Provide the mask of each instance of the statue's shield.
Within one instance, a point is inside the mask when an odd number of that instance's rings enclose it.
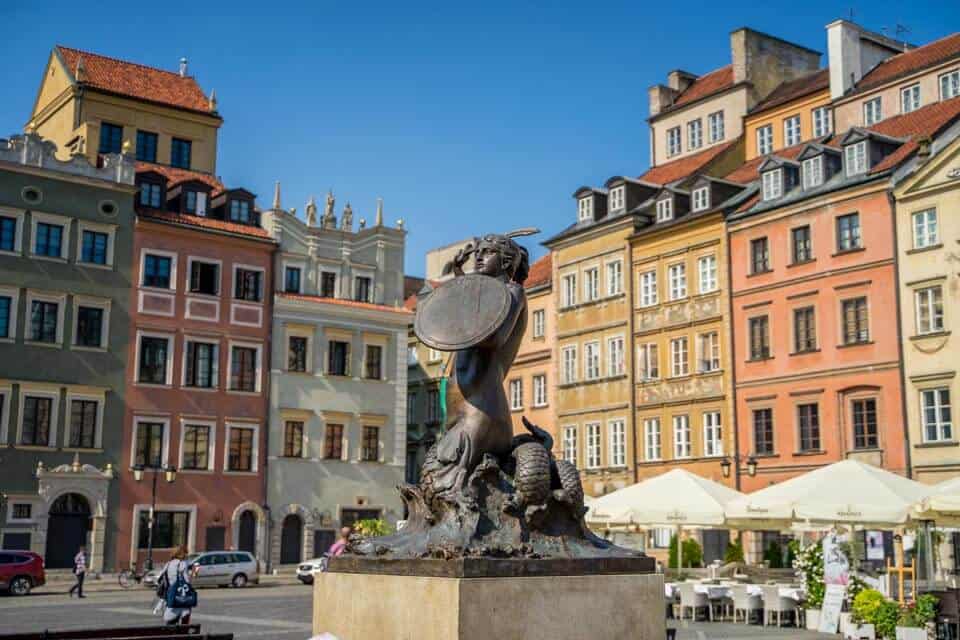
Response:
[[[495,333],[505,320],[510,310],[510,295],[506,284],[496,278],[479,274],[467,274],[445,282],[418,303],[414,326],[417,337],[428,346],[443,351],[454,351],[478,345]]]

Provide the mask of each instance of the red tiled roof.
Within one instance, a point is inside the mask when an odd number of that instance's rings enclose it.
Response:
[[[795,160],[810,141],[806,141],[794,146],[778,150],[769,155],[756,157],[746,162],[730,173],[723,177],[726,180],[742,184],[747,184],[759,178],[758,170],[761,164],[771,155],[790,160]]]
[[[721,153],[736,144],[738,140],[734,140],[727,143],[714,146],[690,156],[662,164],[651,168],[637,179],[641,181],[659,185],[668,184],[687,177],[695,173],[701,169]]]
[[[960,33],[955,33],[925,45],[893,56],[883,61],[866,74],[854,88],[857,93],[872,88],[899,77],[940,63],[955,57],[960,57]]]
[[[137,212],[140,217],[151,220],[191,226],[200,228],[263,239],[270,239],[269,233],[264,229],[260,227],[235,223],[228,221],[150,208],[138,207]]]
[[[402,307],[396,307],[356,301],[302,294],[298,294],[283,292],[278,292],[280,297],[307,302],[313,302],[358,308],[379,311],[384,311],[407,315],[412,312]]]
[[[678,96],[674,102],[667,110],[676,108],[725,90],[733,85],[733,68],[731,64],[708,73],[698,78]]]
[[[206,173],[195,171],[176,168],[164,165],[138,161],[136,164],[136,173],[151,171],[156,172],[167,178],[167,189],[183,182],[193,180],[202,182],[210,186],[212,190],[211,197],[214,197],[226,190],[225,185],[212,175]]]
[[[956,120],[960,113],[960,96],[944,101],[931,104],[906,114],[890,118],[870,127],[869,130],[886,136],[897,138],[911,138],[908,142],[900,146],[896,151],[885,158],[871,169],[871,173],[878,173],[894,167],[912,155],[917,148],[919,138],[935,136],[947,125]]]
[[[741,204],[736,210],[738,213],[742,212],[747,211],[753,207],[760,199],[759,194],[754,194]]]
[[[524,283],[524,288],[531,288],[549,283],[552,276],[552,254],[548,253],[539,259],[530,266],[528,276]]]
[[[404,308],[410,311],[415,311],[417,304],[419,291],[421,288],[408,295],[404,302]],[[421,279],[424,284],[429,284],[433,288],[440,286],[442,282],[434,280],[429,280]]]
[[[827,68],[794,80],[783,82],[761,102],[752,109],[750,113],[753,114],[785,104],[795,99],[820,91],[829,89],[829,69]]]
[[[82,79],[89,86],[106,91],[149,102],[205,113],[212,114],[208,99],[193,77],[182,77],[176,73],[57,45],[56,50],[76,80],[77,63],[82,59],[85,75]]]

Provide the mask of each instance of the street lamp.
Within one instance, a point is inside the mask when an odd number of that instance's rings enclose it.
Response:
[[[145,564],[146,571],[153,570],[153,540],[154,518],[156,504],[158,476],[160,471],[163,471],[166,482],[171,484],[175,481],[177,471],[176,467],[172,465],[158,466],[153,465],[146,466],[139,464],[132,466],[133,475],[136,482],[142,482],[145,469],[150,469],[152,472],[152,485],[151,504],[148,516],[148,523],[147,558]]]
[[[732,467],[735,462],[738,469],[741,459],[740,455],[736,454],[733,461],[728,457],[725,457],[721,462],[722,473],[724,478],[730,478]],[[757,461],[755,457],[751,455],[746,458],[747,474],[751,477],[755,477],[757,470]]]

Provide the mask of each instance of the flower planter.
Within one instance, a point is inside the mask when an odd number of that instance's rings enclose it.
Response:
[[[896,626],[896,640],[928,640],[928,629],[915,627],[904,627]]]
[[[874,625],[870,624],[865,624],[859,625],[851,621],[847,623],[846,629],[844,630],[843,635],[844,639],[857,640],[875,640],[876,637],[875,632]]]
[[[807,630],[817,631],[819,628],[821,609],[805,609],[805,625]]]

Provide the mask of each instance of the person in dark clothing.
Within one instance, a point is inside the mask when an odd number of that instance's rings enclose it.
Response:
[[[83,586],[86,570],[86,561],[85,546],[80,546],[78,551],[74,558],[74,564],[73,571],[76,578],[76,582],[71,588],[69,592],[71,598],[76,591],[78,598],[86,598],[83,594]]]

